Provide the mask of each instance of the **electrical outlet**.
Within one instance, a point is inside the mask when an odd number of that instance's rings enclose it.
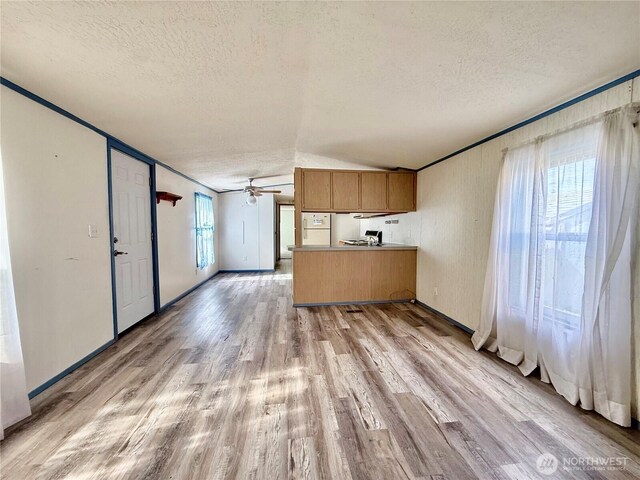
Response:
[[[244,256],[243,258],[243,262],[244,260],[246,263],[247,259],[247,256]]]
[[[88,226],[88,234],[89,238],[96,238],[99,236],[98,233],[98,229],[96,225],[90,224]]]

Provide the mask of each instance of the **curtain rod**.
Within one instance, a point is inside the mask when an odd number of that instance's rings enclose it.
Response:
[[[513,150],[541,141],[567,132],[575,129],[580,128],[599,121],[610,115],[626,109],[632,110],[637,109],[635,113],[640,114],[640,102],[631,102],[621,106],[598,114],[565,127],[560,128],[548,133],[543,134],[512,147],[506,147],[501,151],[505,155],[508,151]],[[634,122],[634,127],[636,126],[637,122]]]

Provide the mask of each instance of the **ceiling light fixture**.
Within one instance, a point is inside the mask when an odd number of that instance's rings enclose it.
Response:
[[[250,184],[244,187],[244,192],[247,192],[249,196],[246,199],[246,203],[249,205],[255,205],[257,201],[257,197],[261,196],[265,193],[271,193],[276,194],[281,193],[281,190],[268,190],[263,187],[255,186],[252,183],[255,178],[248,178]],[[268,177],[260,177],[263,178],[270,178]]]

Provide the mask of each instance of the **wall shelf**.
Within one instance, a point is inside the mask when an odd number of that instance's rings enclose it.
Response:
[[[159,204],[161,200],[168,201],[172,203],[174,207],[175,206],[177,202],[183,198],[182,196],[168,192],[162,191],[157,191],[156,194],[156,200],[158,204]]]

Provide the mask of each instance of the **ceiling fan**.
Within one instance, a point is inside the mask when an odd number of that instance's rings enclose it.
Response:
[[[257,197],[261,196],[265,193],[281,193],[281,190],[270,190],[257,186],[253,186],[252,182],[256,178],[249,178],[249,185],[244,187],[244,192],[249,193],[246,200],[247,204],[251,205],[255,205],[257,201]]]

